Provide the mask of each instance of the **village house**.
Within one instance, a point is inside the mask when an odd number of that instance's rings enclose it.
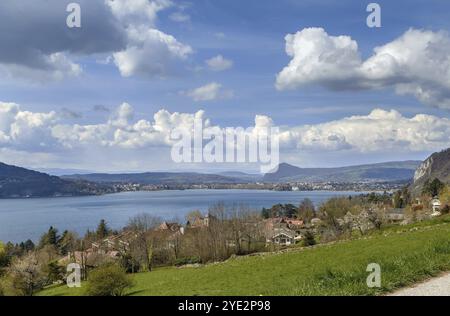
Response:
[[[96,252],[104,254],[114,251],[125,251],[129,249],[130,243],[132,240],[136,239],[137,235],[132,231],[128,231],[120,234],[111,236],[100,241],[92,243],[92,249]]]
[[[183,235],[184,233],[184,227],[177,223],[173,223],[163,222],[162,224],[155,229],[155,231],[167,232],[171,232],[176,234],[180,234]]]
[[[157,239],[157,243],[161,249],[172,249],[176,247],[180,237],[185,234],[185,228],[181,225],[177,223],[172,223],[164,222],[155,229],[152,233],[154,237],[157,237],[155,243]]]
[[[107,259],[111,260],[115,260],[120,258],[121,252],[113,250],[105,252],[106,251],[90,248],[83,251],[79,251],[69,252],[66,257],[61,258],[58,262],[59,264],[64,266],[70,263],[75,263],[79,264],[83,267],[88,268],[94,268],[99,261]]]
[[[442,205],[440,200],[436,197],[432,199],[431,204],[432,212],[431,216],[440,216],[441,214],[441,207]]]
[[[298,241],[302,239],[302,230],[304,227],[304,222],[300,220],[286,218],[280,217],[272,218],[265,220],[265,224],[266,243],[270,243],[280,245],[293,245]]]
[[[278,245],[294,245],[296,241],[296,239],[295,241],[296,235],[295,231],[293,231],[287,228],[274,228],[272,232],[272,233],[267,240],[267,243],[272,243]]]
[[[204,217],[197,217],[192,221],[188,221],[186,225],[187,228],[203,228],[208,227],[210,226],[212,221],[217,220],[215,217],[209,214],[208,214]]]
[[[292,219],[286,218],[288,219],[284,219],[284,220],[287,224],[289,228],[293,229],[300,228],[304,227],[304,222],[305,221],[296,219]]]
[[[68,253],[66,257],[65,257],[58,261],[62,264],[77,263],[83,266],[89,267],[94,266],[94,262],[98,261],[100,257],[101,258],[118,259],[121,255],[121,253],[127,252],[130,246],[130,242],[138,236],[133,232],[129,231],[116,235],[110,236],[100,241],[93,242],[89,248],[83,251],[77,251]]]

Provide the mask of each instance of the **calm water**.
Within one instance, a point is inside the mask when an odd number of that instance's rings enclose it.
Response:
[[[258,209],[280,203],[288,203],[297,204],[306,197],[311,199],[316,205],[333,196],[361,194],[354,192],[331,192],[325,191],[303,192],[285,192],[242,190],[187,190],[185,191],[130,192],[125,193],[101,196],[88,197],[66,198],[27,199],[13,200],[0,200],[0,240],[6,241],[19,242],[27,239],[38,240],[40,235],[51,226],[57,227],[60,231],[71,230],[83,234],[89,229],[93,230],[101,219],[105,219],[112,228],[121,228],[127,223],[129,218],[139,213],[147,213],[162,217],[168,220],[173,219],[184,220],[186,213],[197,209],[207,213],[208,207],[218,202],[223,202],[227,205],[242,204]]]

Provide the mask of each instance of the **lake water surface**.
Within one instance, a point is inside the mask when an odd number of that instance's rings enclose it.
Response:
[[[147,213],[167,219],[177,219],[184,221],[185,215],[192,210],[199,210],[205,213],[211,205],[222,202],[230,206],[234,204],[244,204],[255,209],[259,209],[281,203],[291,203],[297,205],[305,198],[310,198],[317,206],[330,197],[362,194],[355,192],[331,192],[327,191],[295,192],[262,191],[250,190],[186,190],[184,191],[130,192],[124,193],[100,196],[64,198],[21,199],[0,200],[0,240],[5,241],[19,242],[28,239],[37,240],[51,226],[57,227],[60,231],[71,230],[83,235],[88,229],[93,230],[101,219],[105,219],[112,228],[119,229],[126,225],[129,218],[141,213]]]

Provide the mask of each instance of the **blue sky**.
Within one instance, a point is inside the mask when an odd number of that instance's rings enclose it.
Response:
[[[46,51],[41,45],[42,55],[61,52],[82,68],[82,74],[51,80],[39,75],[37,80],[24,78],[23,74],[29,67],[19,75],[10,69],[11,61],[0,59],[5,73],[0,80],[0,102],[14,103],[20,106],[20,111],[39,113],[57,112],[59,124],[83,126],[105,122],[120,104],[126,102],[134,108],[134,121],[141,119],[152,121],[154,114],[163,109],[169,112],[194,113],[200,110],[217,126],[252,126],[256,114],[269,116],[276,125],[288,128],[321,124],[357,115],[366,116],[375,109],[396,110],[402,115],[402,119],[409,119],[418,114],[426,114],[445,121],[439,122],[446,128],[449,115],[449,107],[428,104],[411,93],[399,94],[395,85],[383,83],[382,87],[358,89],[330,89],[322,82],[297,86],[293,89],[280,90],[276,88],[276,77],[292,59],[285,51],[285,36],[313,27],[322,29],[330,36],[346,35],[356,42],[363,61],[373,55],[374,48],[394,41],[410,29],[424,30],[432,32],[450,31],[448,16],[450,5],[447,1],[377,1],[382,7],[382,28],[367,28],[366,23],[368,1],[223,0],[198,0],[190,2],[174,1],[161,9],[147,26],[174,37],[177,41],[191,48],[191,52],[171,66],[171,72],[149,76],[140,74],[124,76],[114,62],[101,63],[118,50],[98,49],[91,53],[81,53],[71,46]],[[355,145],[353,149],[312,150],[299,148],[282,150],[282,160],[305,166],[332,166],[402,159],[423,159],[431,152],[448,143],[441,139],[433,145],[413,148],[414,144],[408,144],[410,149],[364,151]],[[12,145],[11,140],[0,152],[0,161],[15,162],[31,166],[123,170],[127,168],[117,162],[106,167],[104,162],[86,162],[86,155],[72,160],[70,151],[45,147],[38,150]],[[163,157],[155,157],[153,162],[140,163],[141,149],[117,154],[118,160],[131,155],[136,158],[133,170],[160,169],[173,169],[171,165],[162,163]],[[49,21],[47,17],[27,19],[25,15],[24,20],[16,19],[17,26],[10,26],[15,34],[26,39],[30,34],[23,34],[28,26],[37,31]],[[221,92],[212,100],[193,100],[192,93],[195,89],[213,83],[220,84]],[[230,68],[222,71],[214,71],[208,68],[205,61],[220,55],[233,64]],[[89,11],[91,6],[80,1],[82,10],[82,21],[90,32],[97,25]],[[54,41],[62,41],[61,36],[72,37],[77,46],[85,37],[77,37],[76,30],[67,30],[54,36]],[[50,19],[64,21],[67,14],[64,10],[51,10]],[[26,1],[17,1],[11,12],[27,12]],[[48,34],[48,47],[59,46],[51,43],[52,34]],[[447,129],[439,129],[448,138]],[[7,6],[13,2],[6,0],[3,6]],[[102,6],[104,1],[98,0],[98,5]],[[408,140],[400,139],[399,145]],[[0,39],[6,35],[0,32]]]

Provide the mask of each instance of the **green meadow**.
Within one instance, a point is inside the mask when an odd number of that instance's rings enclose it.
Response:
[[[173,295],[182,296],[223,296],[230,295],[234,296],[313,295],[381,295],[450,270],[450,217],[444,217],[439,219],[408,226],[400,226],[390,227],[365,237],[306,249],[296,248],[283,252],[233,258],[225,262],[212,264],[197,268],[161,268],[148,273],[133,274],[134,286],[126,294],[157,296]],[[365,270],[370,263],[377,263],[381,266],[382,278],[382,288],[371,289],[367,287],[366,280],[370,273]],[[83,288],[71,289],[65,286],[53,286],[42,291],[37,295],[56,296],[68,296],[83,295]]]

